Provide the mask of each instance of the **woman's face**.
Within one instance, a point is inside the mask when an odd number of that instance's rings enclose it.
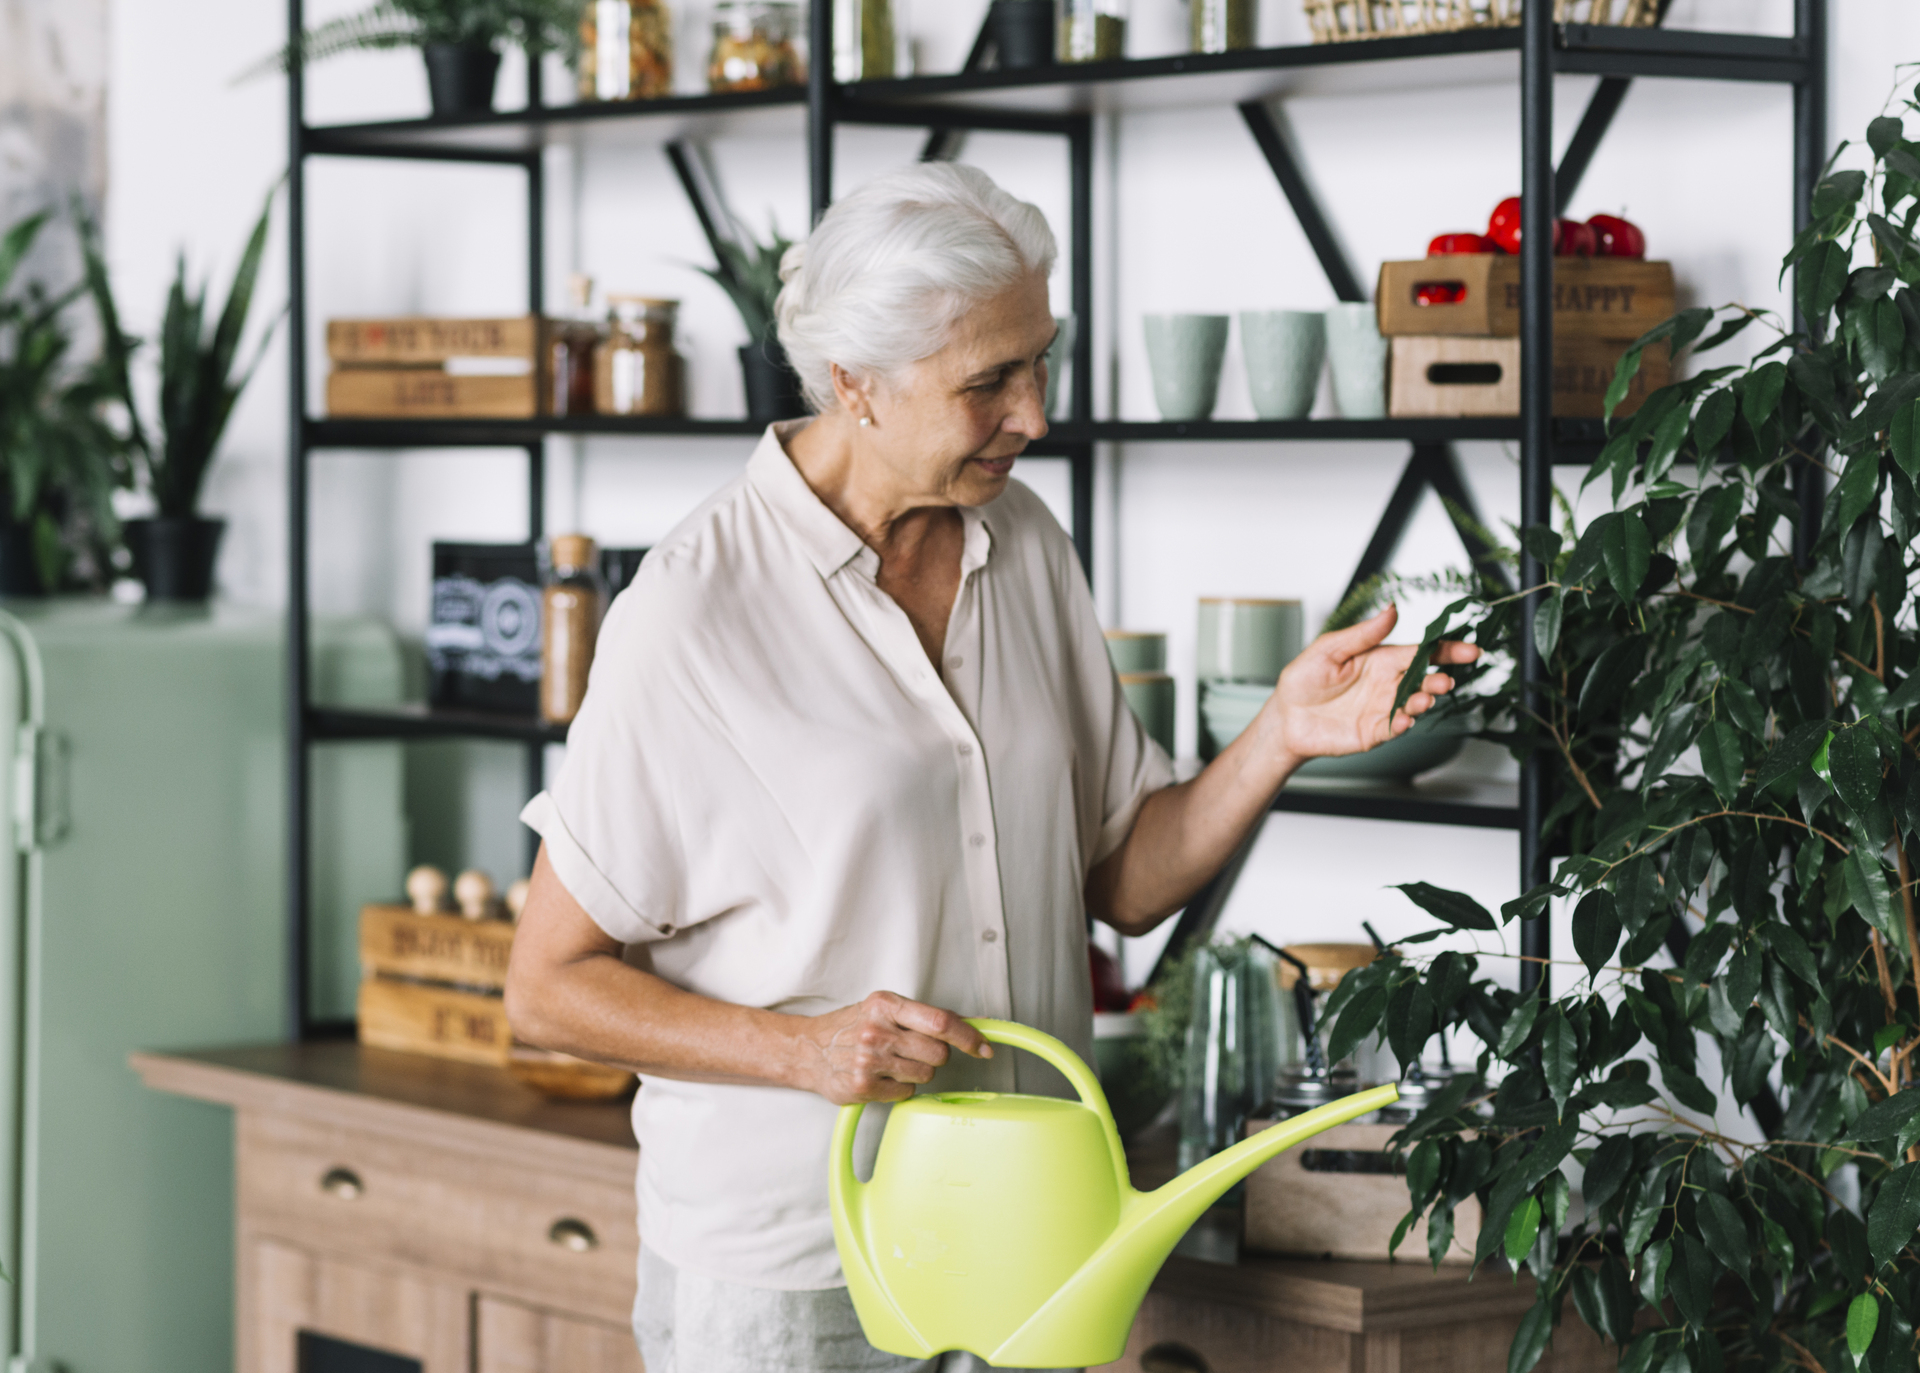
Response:
[[[975,506],[992,501],[1004,491],[1017,455],[1048,431],[1043,407],[1047,380],[1045,354],[1056,333],[1044,276],[1031,272],[1017,284],[970,309],[958,322],[952,340],[939,352],[873,384],[867,395],[873,426],[859,431],[858,442],[903,490],[940,504]]]

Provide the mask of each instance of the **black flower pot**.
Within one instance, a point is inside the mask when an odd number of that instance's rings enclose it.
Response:
[[[490,46],[478,43],[429,43],[423,46],[432,112],[436,117],[486,113],[492,111],[494,90],[501,58]]]
[[[123,525],[136,576],[145,585],[148,602],[203,602],[211,596],[218,549],[225,527],[225,521],[192,517],[159,517],[127,521]]]
[[[1049,66],[1054,62],[1055,38],[1055,11],[1053,0],[993,0],[989,10],[988,26],[998,52],[998,65],[1003,71]]]
[[[763,425],[786,419],[803,417],[810,413],[801,390],[800,381],[777,340],[770,339],[761,343],[744,345],[738,350],[742,367],[750,422]]]
[[[35,554],[32,524],[0,519],[0,597],[43,596],[47,592]]]

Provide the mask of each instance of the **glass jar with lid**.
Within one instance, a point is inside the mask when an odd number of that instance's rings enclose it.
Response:
[[[1259,0],[1190,0],[1190,48],[1195,53],[1216,53],[1254,47]]]
[[[673,336],[679,301],[627,295],[609,295],[609,332],[595,352],[595,405],[600,414],[677,417],[685,415],[684,361],[674,348]]]
[[[1059,0],[1057,57],[1062,62],[1087,62],[1120,60],[1125,56],[1127,15],[1126,0]]]
[[[805,23],[802,6],[789,0],[720,0],[714,12],[712,53],[709,64],[708,85],[712,92],[754,91],[801,84],[807,80],[807,65],[802,46]]]
[[[846,83],[894,77],[899,71],[895,0],[814,0],[818,3],[833,3],[833,74],[836,81]]]
[[[540,700],[542,718],[549,723],[569,724],[578,712],[586,690],[605,599],[595,540],[581,534],[556,535],[550,543],[550,565],[542,596],[543,643]]]
[[[545,339],[547,412],[554,415],[592,414],[595,407],[594,354],[603,333],[590,312],[593,278],[575,273],[569,280],[570,311],[548,320]]]
[[[582,101],[664,98],[672,93],[673,52],[669,0],[587,0],[583,7],[581,26],[581,53],[578,66],[579,96]]]

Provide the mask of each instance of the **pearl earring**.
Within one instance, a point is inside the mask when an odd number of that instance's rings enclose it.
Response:
[[[866,416],[859,417],[859,426],[863,428],[870,427],[872,422],[870,417]]]

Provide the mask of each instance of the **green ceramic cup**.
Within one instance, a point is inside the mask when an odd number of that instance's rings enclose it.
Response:
[[[1203,598],[1199,603],[1196,673],[1199,679],[1273,683],[1303,647],[1304,616],[1301,603],[1296,600],[1229,598]]]
[[[1167,314],[1145,316],[1144,325],[1151,376],[1156,402],[1164,421],[1203,420],[1210,417],[1215,405],[1229,326],[1228,315]]]
[[[1118,673],[1163,673],[1166,669],[1166,633],[1112,629],[1105,631],[1107,647],[1114,669]]]
[[[1282,310],[1240,313],[1239,318],[1243,351],[1250,393],[1256,415],[1263,419],[1302,419],[1311,411],[1324,361],[1326,344],[1325,319],[1323,313]]]
[[[1170,756],[1173,752],[1176,694],[1174,678],[1162,672],[1120,673],[1119,680],[1126,700],[1146,731]]]

